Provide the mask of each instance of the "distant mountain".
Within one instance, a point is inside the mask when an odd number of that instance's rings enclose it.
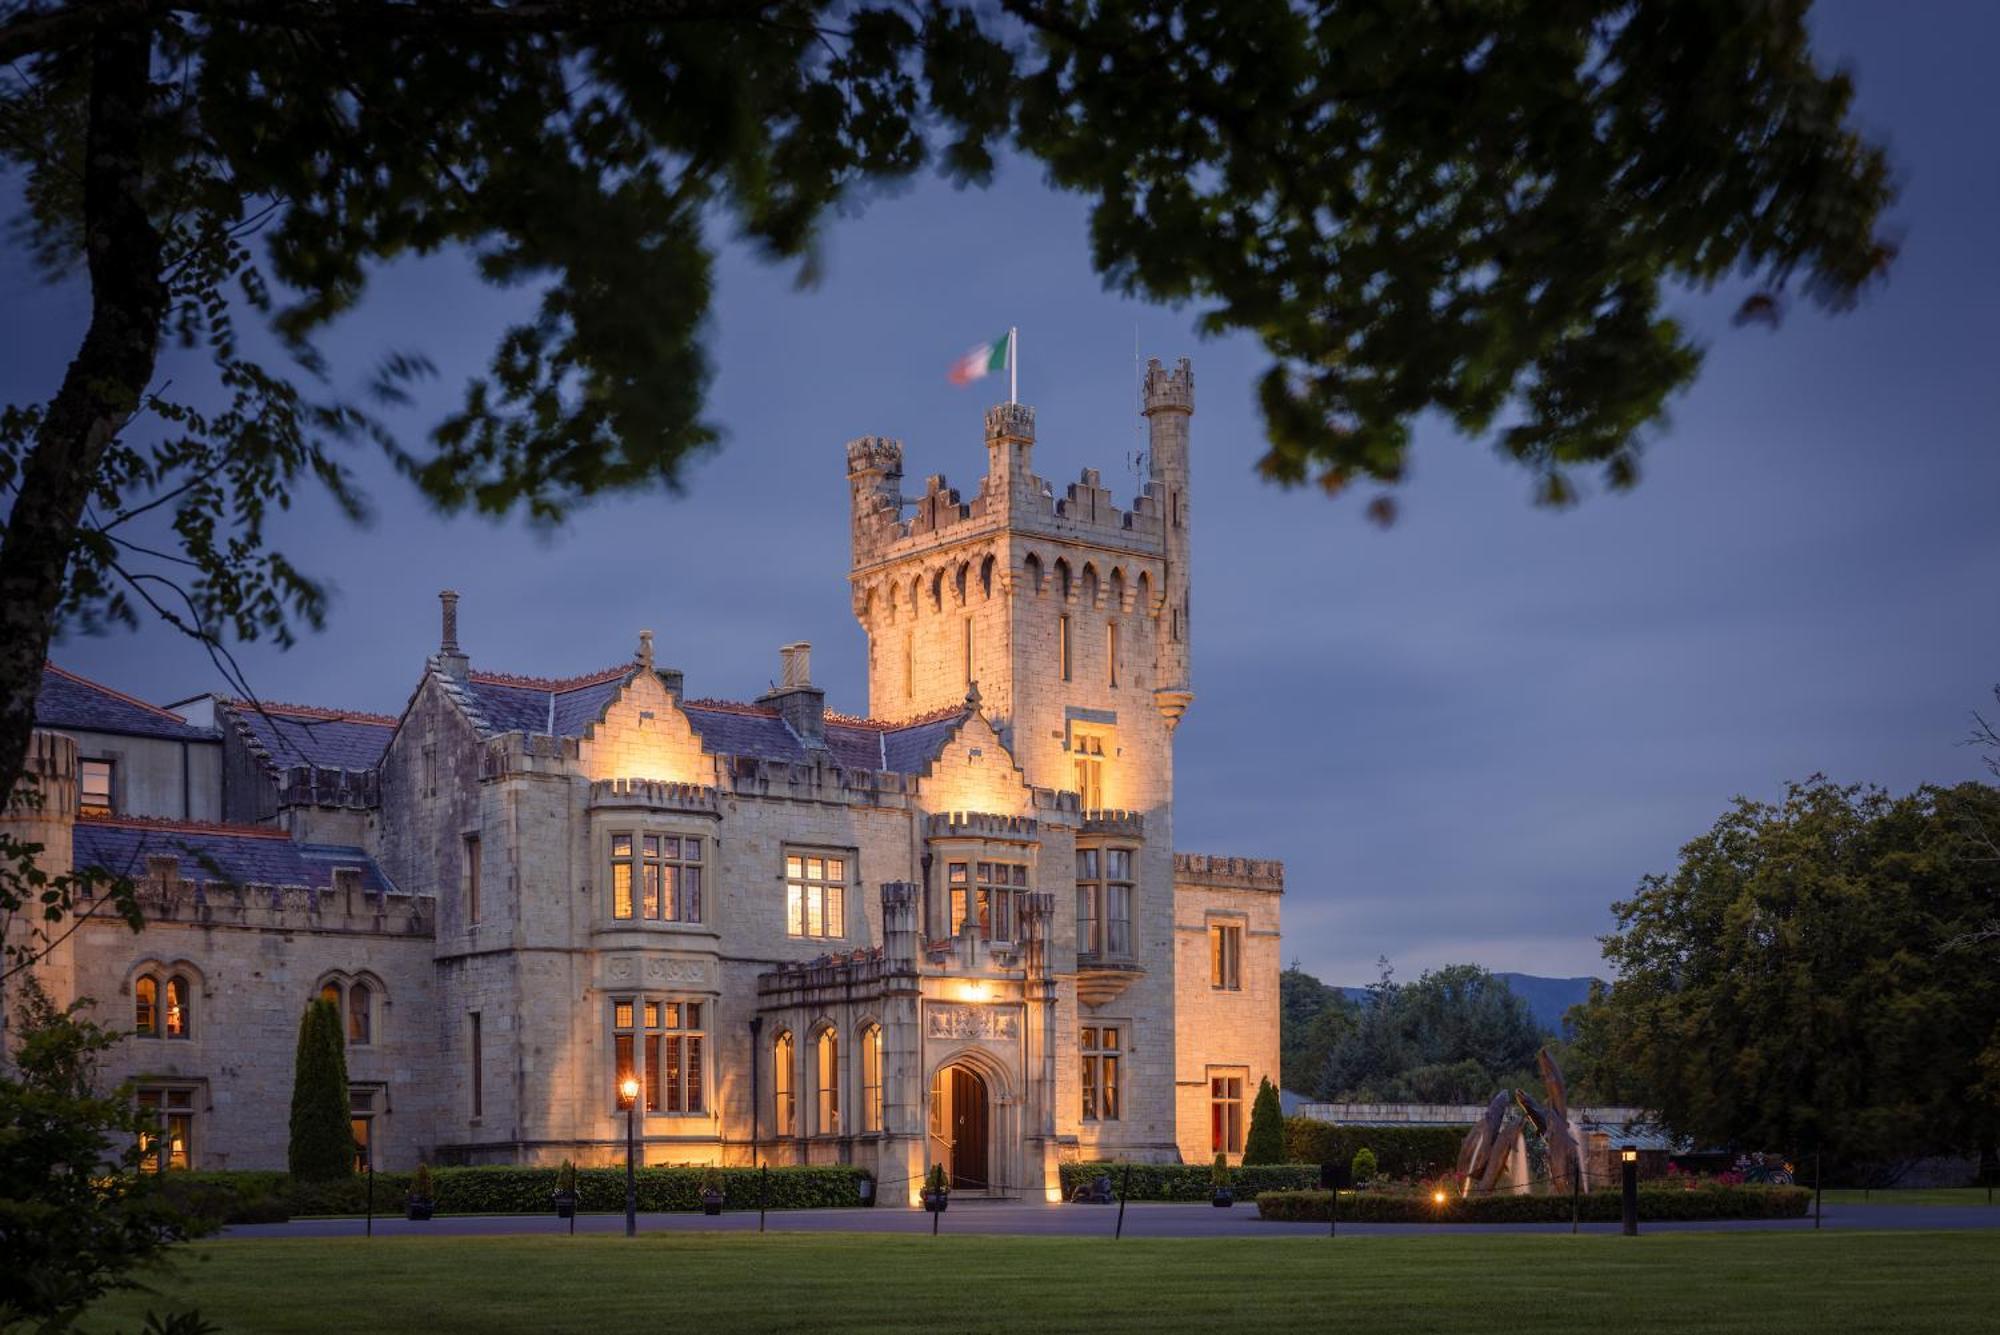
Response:
[[[1569,1008],[1586,1000],[1593,979],[1589,977],[1555,978],[1500,971],[1494,975],[1506,982],[1512,991],[1526,1001],[1537,1021],[1552,1033],[1561,1033],[1563,1016]],[[1365,1003],[1369,994],[1367,987],[1339,986],[1338,990],[1352,1002]]]

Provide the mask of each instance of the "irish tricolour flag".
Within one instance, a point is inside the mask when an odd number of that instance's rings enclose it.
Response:
[[[953,364],[949,374],[950,383],[961,386],[983,378],[988,374],[1011,369],[1013,334],[1011,330],[993,342],[980,345],[970,350]]]

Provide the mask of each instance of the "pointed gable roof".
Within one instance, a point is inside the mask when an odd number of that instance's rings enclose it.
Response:
[[[214,740],[213,734],[189,724],[183,716],[112,689],[50,663],[45,662],[36,701],[37,726],[176,740]]]
[[[295,843],[284,831],[267,827],[80,815],[74,827],[72,864],[75,871],[94,870],[121,877],[145,876],[150,856],[176,856],[182,879],[192,883],[224,883],[249,887],[326,889],[332,886],[335,869],[359,869],[361,887],[372,893],[394,892],[394,886],[369,854],[357,847]]]
[[[481,734],[488,737],[512,731],[561,737],[576,737],[604,718],[607,707],[640,668],[635,662],[574,678],[542,678],[472,670],[463,682],[445,676]]]

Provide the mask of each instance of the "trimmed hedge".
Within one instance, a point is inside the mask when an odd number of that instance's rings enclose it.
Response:
[[[1494,1195],[1450,1200],[1439,1206],[1422,1194],[1342,1191],[1339,1203],[1339,1221],[1361,1223],[1470,1223],[1474,1224],[1567,1223],[1571,1220],[1571,1198],[1559,1195]],[[1648,1222],[1739,1219],[1746,1220],[1804,1218],[1810,1205],[1811,1191],[1797,1187],[1711,1187],[1692,1189],[1642,1187],[1638,1193],[1639,1219]],[[1328,1222],[1331,1193],[1319,1190],[1265,1192],[1256,1198],[1260,1217],[1267,1220],[1299,1222]],[[1618,1222],[1622,1217],[1621,1193],[1615,1190],[1585,1193],[1577,1202],[1580,1219],[1591,1222]]]
[[[1132,1164],[1098,1161],[1061,1164],[1060,1177],[1064,1200],[1070,1199],[1078,1187],[1087,1185],[1102,1173],[1111,1177],[1114,1193],[1128,1188],[1128,1201],[1207,1201],[1212,1193],[1211,1166],[1182,1164]],[[1237,1196],[1246,1198],[1257,1193],[1296,1190],[1314,1186],[1318,1181],[1318,1168],[1305,1164],[1239,1166],[1231,1170],[1230,1185]]]
[[[182,1207],[223,1223],[275,1222],[296,1215],[359,1214],[365,1211],[369,1184],[365,1176],[331,1183],[298,1182],[281,1173],[251,1172],[171,1173],[165,1185]],[[765,1189],[771,1210],[859,1205],[860,1183],[871,1176],[865,1169],[848,1166],[788,1166],[765,1169],[723,1168],[724,1209],[755,1210]],[[438,1213],[552,1213],[558,1168],[473,1167],[432,1169],[434,1196]],[[698,1194],[704,1167],[641,1167],[636,1174],[637,1207],[645,1212],[699,1210]],[[624,1207],[625,1173],[622,1167],[577,1169],[578,1208],[582,1211],[619,1211]],[[377,1214],[399,1214],[410,1189],[412,1173],[378,1172],[373,1199]]]
[[[1299,1115],[1284,1119],[1286,1161],[1297,1164],[1335,1164],[1345,1176],[1357,1152],[1365,1147],[1374,1153],[1379,1175],[1394,1179],[1420,1180],[1447,1174],[1453,1169],[1468,1126],[1366,1126],[1335,1124]]]

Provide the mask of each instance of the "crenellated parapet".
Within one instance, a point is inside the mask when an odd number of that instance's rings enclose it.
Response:
[[[1246,858],[1177,852],[1174,856],[1174,878],[1177,884],[1182,883],[1284,893],[1284,864],[1281,860]]]
[[[1083,835],[1111,837],[1139,840],[1144,838],[1144,819],[1141,812],[1121,810],[1093,810],[1083,812],[1079,833]]]
[[[979,812],[940,812],[928,816],[925,823],[925,835],[930,838],[976,838],[1023,842],[1039,841],[1039,826],[1034,818]]]
[[[626,809],[718,815],[720,811],[717,791],[713,786],[641,779],[622,778],[595,781],[590,785],[590,805],[592,809]]]
[[[435,902],[427,897],[367,889],[359,880],[336,873],[332,886],[254,885],[162,875],[157,868],[135,885],[138,902],[149,924],[169,924],[288,933],[342,934],[430,939],[435,933]]]
[[[357,770],[311,765],[298,765],[281,770],[278,781],[278,800],[280,807],[307,806],[358,809],[371,809],[380,806],[380,779],[378,770]]]

